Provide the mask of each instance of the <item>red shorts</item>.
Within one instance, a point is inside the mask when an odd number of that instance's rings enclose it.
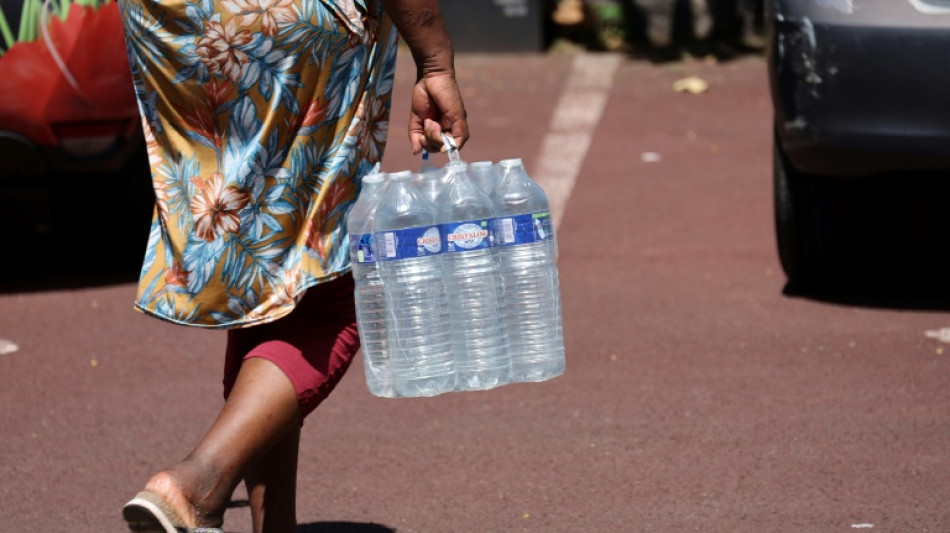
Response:
[[[295,389],[303,418],[313,411],[329,394],[346,371],[360,346],[355,313],[353,277],[349,275],[309,288],[296,307],[289,315],[270,323],[246,328],[228,330],[228,338],[224,374],[224,394],[227,399],[234,384],[243,361],[252,357],[262,357],[274,363],[287,375]]]

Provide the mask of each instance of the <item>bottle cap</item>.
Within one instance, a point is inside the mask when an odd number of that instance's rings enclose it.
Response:
[[[411,178],[414,175],[412,171],[406,170],[404,171],[397,172],[390,174],[390,179],[394,181],[404,181]]]
[[[480,161],[476,162],[470,163],[471,168],[481,169],[490,167],[492,165],[491,161]]]
[[[511,159],[506,159],[499,162],[500,165],[505,167],[522,166],[522,158],[513,158]]]
[[[375,172],[367,175],[363,177],[362,181],[363,183],[376,184],[381,183],[386,180],[386,173]]]

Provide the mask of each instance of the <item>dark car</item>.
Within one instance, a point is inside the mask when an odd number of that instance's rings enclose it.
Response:
[[[909,188],[920,177],[939,175],[950,184],[950,96],[950,0],[772,0],[767,3],[767,22],[769,29],[768,64],[774,111],[774,183],[776,232],[781,263],[790,281],[810,281],[854,271],[847,260],[880,244],[886,236],[885,215],[867,206],[858,184],[874,182],[884,194]],[[913,212],[903,218],[914,219]]]
[[[71,231],[80,219],[122,232],[133,227],[138,237],[150,214],[148,169],[143,138],[125,47],[118,4],[104,0],[80,1],[0,0],[0,217],[7,244],[16,238],[30,239],[55,230]]]

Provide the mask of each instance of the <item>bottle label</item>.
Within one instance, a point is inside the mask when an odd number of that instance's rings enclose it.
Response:
[[[359,263],[372,263],[376,262],[373,239],[372,234],[351,235],[350,236],[350,249],[351,261]]]
[[[493,242],[491,229],[492,223],[491,219],[481,219],[449,223],[440,225],[443,237],[445,252],[457,252],[483,249],[493,246]]]
[[[549,211],[533,213],[493,219],[495,246],[508,246],[546,241],[554,238],[553,225]]]
[[[375,233],[375,242],[376,260],[381,261],[423,257],[439,254],[442,250],[442,242],[441,233],[438,226],[427,226]]]

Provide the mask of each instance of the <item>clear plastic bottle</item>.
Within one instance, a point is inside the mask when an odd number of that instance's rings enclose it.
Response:
[[[431,155],[428,150],[424,149],[423,148],[421,156],[421,162],[420,171],[424,172],[428,170],[432,170],[437,169],[432,160]]]
[[[565,359],[558,274],[556,263],[557,248],[546,193],[526,174],[520,158],[500,161],[501,177],[492,195],[495,212],[494,234],[499,268],[504,284],[504,309],[508,343],[512,364],[512,381],[527,382],[543,381],[562,374],[565,366]]]
[[[456,382],[454,370],[447,301],[442,279],[441,235],[436,222],[434,206],[423,197],[412,184],[413,171],[393,173],[377,207],[373,228],[377,262],[384,289],[391,371],[396,395],[406,397],[432,396],[453,390]]]
[[[498,181],[498,169],[489,161],[470,162],[468,171],[473,181],[484,194],[490,197]]]
[[[366,381],[370,393],[380,397],[391,398],[396,396],[390,371],[385,309],[383,297],[383,286],[379,276],[373,243],[372,227],[375,212],[379,203],[381,192],[385,187],[386,175],[381,173],[373,173],[363,177],[360,195],[347,216],[346,222],[350,240],[350,257],[355,286],[355,300],[359,333],[361,341]]]
[[[437,168],[423,169],[417,176],[415,186],[419,192],[421,192],[429,203],[435,205],[444,183],[443,179],[444,175],[444,170]]]
[[[505,334],[500,303],[502,284],[495,262],[490,235],[494,212],[490,198],[482,193],[471,181],[464,162],[453,162],[447,166],[443,189],[438,199],[437,210],[443,241],[443,278],[448,298],[455,367],[457,378],[456,390],[487,390],[510,382],[511,361],[506,348]]]
[[[444,171],[440,168],[435,166],[428,151],[423,150],[420,170],[414,181],[414,185],[417,190],[424,195],[427,200],[434,205],[443,185]]]

